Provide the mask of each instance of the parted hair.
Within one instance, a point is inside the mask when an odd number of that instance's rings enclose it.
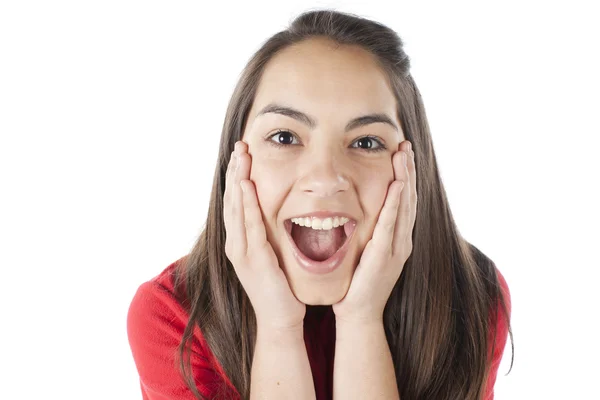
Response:
[[[337,46],[359,46],[372,53],[389,80],[398,106],[397,115],[406,138],[411,143],[415,156],[418,201],[417,214],[412,238],[413,249],[384,309],[384,326],[394,365],[397,385],[402,400],[478,400],[483,397],[496,345],[496,325],[498,318],[505,318],[509,330],[514,358],[514,346],[507,303],[499,282],[494,262],[461,236],[454,221],[439,172],[422,98],[410,72],[410,61],[400,37],[391,29],[377,22],[351,14],[330,10],[309,10],[297,16],[286,29],[270,37],[250,59],[242,73],[229,102],[223,126],[206,223],[191,251],[175,271],[176,296],[190,315],[178,351],[178,367],[188,386],[199,400],[203,398],[195,386],[190,363],[190,343],[195,324],[200,328],[211,351],[243,399],[250,398],[250,379],[257,327],[254,310],[225,252],[226,233],[223,212],[226,170],[235,141],[240,140],[265,66],[273,56],[287,47],[311,38],[327,38]]]

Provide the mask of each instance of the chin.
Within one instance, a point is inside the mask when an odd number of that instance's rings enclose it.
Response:
[[[293,259],[285,260],[283,264],[283,269],[290,285],[291,291],[298,300],[307,305],[332,305],[337,303],[344,298],[348,291],[350,286],[354,270],[354,257],[348,257],[332,274],[318,275],[310,274],[303,270],[302,267],[296,264]]]
[[[341,286],[324,293],[322,292],[316,292],[311,288],[302,288],[298,290],[298,294],[296,296],[298,300],[307,305],[332,305],[337,303],[345,297],[349,287]]]

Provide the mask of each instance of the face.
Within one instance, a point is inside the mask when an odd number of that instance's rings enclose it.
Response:
[[[395,98],[384,73],[376,64],[374,57],[361,48],[342,46],[336,49],[326,39],[311,39],[287,48],[269,61],[264,72],[245,127],[242,140],[247,143],[252,162],[250,178],[255,184],[268,239],[290,284],[293,293],[303,303],[311,305],[331,305],[342,299],[346,294],[363,250],[370,239],[390,184],[394,179],[392,157],[401,142],[405,140],[397,115]],[[319,212],[347,215],[355,229],[347,239],[347,251],[337,267],[330,272],[317,274],[304,269],[294,255],[294,246],[288,233],[291,226],[300,227],[289,222],[291,218],[313,214]],[[276,112],[260,113],[270,103],[287,107],[302,112],[306,117]],[[373,114],[387,116],[391,125],[374,118],[365,124],[348,124],[358,117]],[[314,235],[310,240],[317,241],[320,235]]]

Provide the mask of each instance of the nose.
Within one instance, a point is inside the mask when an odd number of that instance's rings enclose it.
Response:
[[[330,151],[323,149],[317,153],[314,152],[307,157],[305,173],[300,182],[300,187],[304,193],[317,197],[329,197],[348,190],[351,185],[347,177],[343,172],[343,166],[341,161]]]

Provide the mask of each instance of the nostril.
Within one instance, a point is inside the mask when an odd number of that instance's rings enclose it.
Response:
[[[340,174],[324,173],[313,173],[313,174],[306,176],[300,186],[305,193],[322,197],[330,196],[349,190],[350,186],[350,181]]]
[[[348,189],[346,189],[339,187],[333,187],[329,186],[329,187],[310,188],[306,189],[305,190],[306,193],[320,197],[329,197],[346,191]]]

